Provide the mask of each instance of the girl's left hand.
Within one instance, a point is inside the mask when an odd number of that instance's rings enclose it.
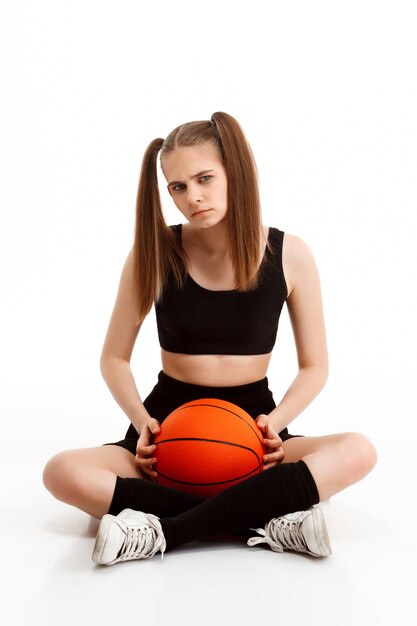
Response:
[[[282,462],[284,458],[284,450],[282,446],[283,443],[267,414],[261,414],[256,418],[255,422],[262,432],[264,436],[264,442],[266,446],[266,454],[263,459],[264,463],[263,470],[269,469]]]

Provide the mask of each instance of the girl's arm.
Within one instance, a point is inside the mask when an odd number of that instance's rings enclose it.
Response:
[[[301,238],[286,233],[284,237],[283,254],[284,265],[288,270],[288,278],[290,294],[286,301],[295,341],[299,369],[298,373],[280,402],[274,410],[269,413],[268,419],[275,427],[278,433],[282,430],[302,412],[320,392],[326,383],[329,370],[327,344],[319,274],[312,252],[305,242]]]
[[[134,304],[131,295],[131,288],[133,273],[133,259],[131,250],[126,260],[122,271],[116,300],[109,324],[100,360],[101,373],[115,400],[130,420],[137,431],[141,431],[146,421],[151,418],[144,406],[139,395],[130,365],[130,361],[134,345],[143,321],[135,327]]]

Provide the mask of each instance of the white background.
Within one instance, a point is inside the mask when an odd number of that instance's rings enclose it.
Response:
[[[290,432],[315,435],[350,430],[360,431],[371,437],[379,453],[379,464],[368,478],[331,502],[334,509],[369,503],[366,527],[394,533],[371,553],[382,562],[402,545],[404,559],[415,546],[413,520],[394,529],[389,520],[406,519],[415,505],[416,365],[415,247],[417,106],[415,21],[412,2],[363,1],[210,2],[56,1],[2,2],[0,12],[1,113],[0,120],[1,209],[0,234],[1,310],[0,338],[2,505],[9,525],[15,510],[30,518],[31,506],[38,506],[43,546],[51,545],[51,528],[45,519],[67,515],[75,524],[71,538],[77,537],[77,520],[86,521],[85,514],[53,500],[42,484],[41,473],[48,458],[62,449],[93,446],[122,438],[130,422],[113,399],[100,374],[99,359],[125,258],[132,244],[137,186],[143,153],[152,139],[165,136],[181,122],[208,118],[216,111],[225,111],[239,120],[253,150],[260,174],[263,223],[302,237],[312,251],[320,272],[331,372],[324,390],[291,425]],[[150,393],[161,367],[154,308],[141,328],[131,363],[142,400]],[[296,351],[285,306],[268,375],[277,404],[297,373]],[[406,582],[387,593],[381,619],[406,606]],[[162,186],[161,193],[167,224],[184,221]],[[361,595],[356,622],[366,624],[369,607]],[[7,525],[2,538],[9,547],[13,531]],[[35,541],[28,530],[19,540],[29,546]],[[47,613],[41,603],[38,618],[45,623]],[[257,618],[271,618],[271,607]],[[63,576],[67,565],[63,559],[58,569]],[[402,572],[404,564],[400,559],[393,569]]]

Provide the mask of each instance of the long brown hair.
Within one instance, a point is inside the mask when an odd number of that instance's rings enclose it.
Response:
[[[227,181],[227,208],[226,221],[228,236],[229,253],[234,269],[236,290],[244,292],[256,289],[262,272],[258,270],[262,227],[257,168],[251,148],[237,120],[225,112],[215,112],[209,121],[195,121],[182,124],[174,129],[165,139],[159,138],[153,140],[146,149],[142,162],[136,204],[136,217],[133,250],[133,291],[138,324],[149,312],[154,302],[161,297],[170,271],[172,271],[179,288],[184,286],[189,258],[183,249],[179,239],[166,223],[162,210],[157,177],[157,157],[159,150],[161,165],[164,157],[179,147],[192,146],[208,143],[214,146],[225,169]],[[268,250],[272,253],[272,248],[267,241]]]

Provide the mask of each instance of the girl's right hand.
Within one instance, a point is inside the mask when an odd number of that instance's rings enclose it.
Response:
[[[153,469],[153,467],[157,462],[156,458],[152,456],[157,446],[151,444],[151,436],[160,433],[160,423],[154,418],[147,419],[147,421],[141,431],[137,444],[135,462],[136,463],[138,472],[142,475],[142,478],[156,482],[158,474]]]

